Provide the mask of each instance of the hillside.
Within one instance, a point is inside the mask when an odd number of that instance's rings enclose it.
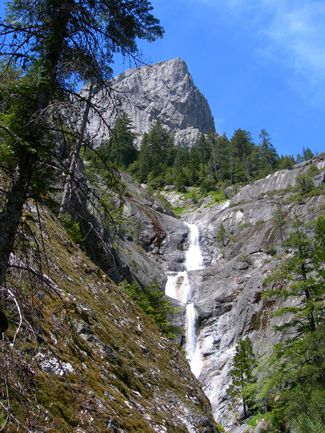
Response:
[[[24,211],[25,231],[24,239],[19,240],[20,254],[17,245],[15,259],[11,265],[6,284],[7,298],[2,300],[2,307],[8,316],[11,325],[2,342],[2,361],[1,382],[7,386],[2,389],[2,409],[1,426],[12,432],[20,430],[35,431],[88,433],[97,432],[216,432],[216,425],[212,417],[209,403],[191,371],[183,353],[160,333],[157,327],[128,297],[122,288],[115,285],[82,251],[71,239],[49,209],[29,203]]]
[[[30,431],[59,431],[84,432],[101,431],[218,432],[215,422],[219,422],[235,433],[246,431],[237,426],[236,414],[241,412],[240,404],[233,407],[226,392],[230,382],[230,372],[236,345],[240,337],[250,336],[256,356],[263,356],[280,337],[272,327],[280,321],[272,315],[282,304],[280,299],[270,301],[262,297],[264,280],[272,268],[279,266],[288,255],[274,226],[273,215],[277,203],[281,200],[287,223],[284,232],[287,238],[290,234],[290,222],[296,214],[306,223],[313,221],[324,212],[325,202],[323,193],[325,161],[322,153],[309,162],[275,173],[233,192],[233,198],[219,202],[215,194],[188,198],[187,193],[165,192],[165,196],[173,203],[184,206],[182,216],[177,218],[160,198],[153,195],[127,175],[122,175],[127,191],[120,204],[123,214],[123,228],[114,256],[118,261],[115,276],[117,282],[122,276],[121,270],[144,288],[156,277],[162,290],[168,279],[186,270],[190,228],[185,222],[195,224],[199,230],[199,243],[203,256],[203,269],[187,271],[191,289],[191,301],[196,313],[196,343],[200,366],[195,378],[183,353],[160,333],[154,324],[100,268],[107,265],[100,261],[102,248],[100,244],[95,265],[70,238],[50,210],[31,201],[26,205],[21,234],[17,241],[6,283],[7,298],[2,300],[2,306],[11,324],[2,343],[3,362],[2,381],[8,385],[2,405],[2,424],[10,407],[12,432],[27,419]],[[177,341],[184,349],[188,349],[187,301],[170,299],[178,311],[172,320],[179,330]],[[314,189],[302,197],[296,185],[297,176],[309,172],[312,166]],[[214,239],[222,222],[229,241],[222,245]],[[180,291],[184,280],[183,276],[177,283]],[[138,232],[133,229],[140,220],[141,226]],[[313,225],[309,224],[309,234],[313,233]],[[186,353],[192,366],[191,354]]]

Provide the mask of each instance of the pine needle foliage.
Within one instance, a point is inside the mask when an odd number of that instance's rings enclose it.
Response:
[[[121,284],[128,296],[139,305],[142,310],[149,316],[167,338],[174,339],[175,337],[176,328],[170,325],[168,317],[175,311],[171,306],[171,303],[167,299],[157,283],[156,279],[154,279],[149,287],[140,288],[136,282],[130,284],[125,281]]]
[[[249,337],[244,338],[246,339],[239,338],[236,348],[236,353],[234,357],[234,365],[230,373],[232,379],[232,383],[226,392],[231,396],[233,403],[237,403],[238,399],[242,399],[244,415],[245,420],[248,415],[248,410],[252,403],[251,386],[255,381],[255,377],[253,371],[256,364],[252,343]]]

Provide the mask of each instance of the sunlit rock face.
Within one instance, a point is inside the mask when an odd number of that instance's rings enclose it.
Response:
[[[269,352],[272,346],[279,341],[281,335],[275,332],[274,325],[283,324],[284,317],[277,317],[273,313],[283,305],[281,299],[266,299],[262,295],[266,288],[264,281],[272,269],[281,265],[289,253],[281,243],[280,235],[274,226],[273,215],[280,200],[287,223],[282,237],[287,240],[290,235],[292,221],[298,216],[301,220],[307,223],[316,219],[325,206],[325,199],[323,195],[311,195],[298,204],[293,198],[297,175],[309,173],[311,165],[315,165],[320,171],[312,177],[316,188],[325,183],[325,152],[304,163],[296,165],[290,170],[281,170],[242,188],[229,200],[219,203],[214,202],[213,196],[207,197],[195,204],[188,201],[184,201],[188,207],[182,214],[182,220],[197,226],[199,230],[200,249],[203,255],[204,268],[189,273],[189,284],[192,288],[192,299],[197,315],[197,342],[201,356],[201,371],[198,378],[211,403],[215,419],[233,433],[242,433],[241,426],[237,425],[236,414],[242,415],[242,407],[240,403],[234,408],[227,393],[231,380],[230,373],[238,339],[249,336],[253,344],[254,352],[258,358]],[[228,235],[228,241],[224,244],[217,242],[216,236],[222,223]],[[182,203],[182,195],[172,191],[165,193],[165,197],[172,202]],[[276,248],[277,255],[270,254],[270,247]],[[293,299],[286,301],[285,307],[292,305]],[[313,229],[309,228],[307,233],[311,236]],[[179,313],[184,316],[183,309]]]
[[[195,85],[185,62],[180,57],[170,61],[166,61],[151,65],[127,70],[113,79],[111,99],[105,99],[101,102],[103,95],[101,90],[95,95],[93,101],[97,103],[107,124],[113,126],[117,117],[124,112],[128,114],[134,125],[134,130],[139,136],[139,145],[142,135],[150,129],[151,125],[159,119],[168,130],[175,132],[175,142],[192,145],[194,144],[202,132],[206,132],[210,129],[215,130],[214,120],[208,102]],[[109,137],[109,129],[100,121],[97,114],[92,113],[89,124],[88,133],[94,145],[98,145]],[[87,88],[83,88],[81,92],[87,96]]]

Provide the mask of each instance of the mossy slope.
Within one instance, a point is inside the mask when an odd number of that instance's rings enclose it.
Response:
[[[30,206],[23,219],[27,228],[16,246],[15,266],[11,267],[6,284],[12,295],[1,303],[10,320],[10,327],[2,343],[2,381],[3,425],[11,408],[11,420],[7,420],[8,431],[17,431],[20,422],[28,431],[69,432],[217,432],[211,413],[210,405],[193,375],[185,358],[170,341],[164,338],[152,321],[99,268],[95,266],[71,240],[63,228],[49,210]]]

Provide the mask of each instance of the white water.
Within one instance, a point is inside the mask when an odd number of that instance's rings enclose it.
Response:
[[[187,271],[197,270],[203,268],[203,259],[199,244],[199,233],[197,225],[185,223],[188,227],[190,231],[190,245],[188,250],[186,254],[186,259],[185,264]]]
[[[197,337],[196,314],[194,303],[191,299],[193,295],[193,290],[189,282],[187,271],[193,271],[198,270],[203,268],[203,259],[199,244],[199,232],[197,226],[185,223],[189,228],[189,232],[190,246],[186,253],[185,261],[186,271],[175,273],[169,273],[165,291],[166,295],[178,300],[186,305],[186,321],[185,325],[186,329],[186,350],[191,369],[194,375],[198,377],[201,371],[202,361]]]

